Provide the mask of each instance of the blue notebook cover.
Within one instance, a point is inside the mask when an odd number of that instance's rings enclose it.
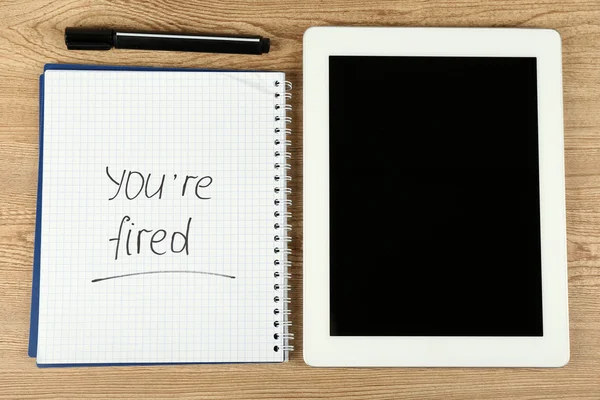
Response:
[[[44,131],[43,127],[44,115],[44,74],[41,74],[39,81],[40,86],[39,107],[39,156],[38,181],[36,211],[32,287],[32,293],[28,355],[34,359],[37,355],[39,312],[40,270],[41,216],[42,207],[43,157],[43,137]],[[190,71],[199,72],[222,71],[232,71],[230,70],[200,69],[170,68],[119,66],[85,65],[73,64],[46,64],[44,67],[44,72],[50,70],[116,70],[139,71]],[[103,364],[41,364],[37,363],[38,367],[64,367],[87,366],[121,366],[144,365],[164,365],[164,363],[125,363]],[[166,363],[169,364],[195,364],[193,363]],[[255,72],[250,70],[241,72]]]

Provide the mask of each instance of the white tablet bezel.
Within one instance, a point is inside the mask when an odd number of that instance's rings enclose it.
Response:
[[[376,28],[318,27],[308,29],[304,36],[304,145],[303,149],[304,177],[304,227],[303,232],[304,254],[304,305],[303,344],[305,361],[312,366],[458,366],[489,367],[495,366],[554,367],[565,365],[569,359],[569,348],[563,134],[561,39],[557,31],[540,29],[430,28]],[[544,336],[536,337],[333,337],[329,335],[329,77],[328,64],[330,55],[537,57],[542,266],[543,320]],[[398,115],[388,117],[402,118],[400,109]],[[400,251],[397,256],[401,263],[402,255]],[[390,319],[395,316],[390,308]]]

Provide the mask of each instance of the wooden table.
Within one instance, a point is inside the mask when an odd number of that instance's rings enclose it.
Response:
[[[509,1],[409,1],[351,0],[347,1],[243,0],[178,1],[164,0],[132,1],[50,0],[0,0],[0,398],[175,398],[296,399],[329,398],[363,399],[600,399],[600,4],[599,0]],[[302,145],[302,33],[312,25],[543,27],[559,29],[563,39],[566,167],[571,344],[571,363],[563,369],[318,369],[306,367],[302,358]],[[293,306],[297,349],[289,363],[270,365],[191,365],[185,366],[40,369],[27,356],[38,154],[38,77],[47,62],[185,67],[238,68],[284,70],[295,84],[294,103],[294,250]],[[67,52],[63,39],[64,28],[76,25],[187,31],[257,34],[272,38],[272,50],[268,55],[250,56],[134,51]]]

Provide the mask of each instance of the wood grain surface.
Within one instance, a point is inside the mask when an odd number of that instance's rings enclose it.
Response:
[[[39,399],[125,398],[240,399],[335,399],[600,399],[600,9],[599,0],[522,1],[508,0],[407,1],[355,0],[344,1],[246,0],[173,1],[169,0],[99,0],[0,0],[0,398]],[[302,33],[311,25],[432,26],[537,27],[558,29],[563,39],[565,130],[570,315],[571,331],[571,362],[563,369],[317,369],[306,366],[302,358],[302,145]],[[289,363],[269,365],[207,365],[39,369],[27,356],[38,155],[38,79],[44,64],[57,62],[175,67],[240,68],[283,70],[294,83],[293,209],[294,241],[293,316],[297,350]],[[264,35],[272,39],[272,50],[268,55],[252,56],[136,51],[81,52],[67,51],[62,38],[65,26],[86,26]]]

